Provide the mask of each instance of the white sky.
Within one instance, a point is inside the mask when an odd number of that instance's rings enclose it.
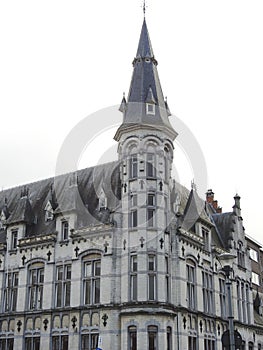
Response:
[[[6,188],[53,176],[58,153],[65,138],[78,122],[93,112],[120,103],[123,91],[128,92],[132,70],[131,63],[136,52],[142,21],[142,0],[81,1],[55,0],[0,1],[0,107],[1,127],[0,150],[1,167],[0,186]],[[263,25],[263,0],[198,0],[148,0],[147,21],[155,55],[159,63],[158,69],[164,94],[168,96],[170,110],[187,125],[197,139],[205,157],[209,179],[207,187],[212,189],[224,211],[232,211],[233,197],[236,192],[240,193],[245,228],[247,233],[262,242],[261,202],[263,197],[262,182],[263,176],[261,154],[263,147],[261,121],[263,114],[263,51],[262,47]],[[90,151],[80,162],[81,167],[87,167],[97,163],[99,158],[105,159],[104,152],[115,143],[111,141],[115,131],[113,128],[91,144]],[[189,188],[192,176],[188,169],[184,170],[184,164],[189,167],[176,147],[175,152],[175,162],[180,159],[180,181]]]

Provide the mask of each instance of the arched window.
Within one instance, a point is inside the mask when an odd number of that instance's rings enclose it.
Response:
[[[137,330],[136,326],[130,326],[128,329],[128,350],[137,350]]]
[[[158,349],[157,345],[158,327],[156,326],[148,326],[148,350],[156,350]]]
[[[172,329],[171,327],[167,327],[166,331],[167,345],[167,350],[172,350]]]

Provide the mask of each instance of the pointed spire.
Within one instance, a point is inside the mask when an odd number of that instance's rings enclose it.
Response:
[[[122,134],[134,128],[154,128],[165,133],[170,138],[173,140],[176,138],[177,134],[169,122],[169,117],[171,114],[167,102],[164,98],[158,74],[157,67],[158,62],[155,58],[145,18],[144,17],[136,56],[133,62],[134,69],[128,97],[123,99],[120,107],[120,111],[123,112],[124,119],[115,136],[115,140],[119,141]],[[156,105],[153,110],[148,108],[147,104],[152,104]]]
[[[154,58],[154,54],[153,51],[149,34],[145,18],[144,19],[142,28],[139,42],[137,51],[136,58]]]

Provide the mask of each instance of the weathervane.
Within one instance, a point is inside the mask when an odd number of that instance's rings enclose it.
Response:
[[[148,6],[146,4],[146,0],[143,0],[143,8],[144,18],[146,13],[146,9]]]

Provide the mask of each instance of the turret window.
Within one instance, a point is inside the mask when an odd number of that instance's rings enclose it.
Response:
[[[130,167],[129,167],[130,169],[130,178],[137,178],[138,174],[138,160],[137,155],[132,155],[130,159],[130,165],[129,163]]]
[[[148,258],[148,300],[150,300],[152,301],[156,299],[156,256],[154,255],[149,255]]]
[[[154,115],[155,115],[155,105],[153,104],[147,103],[146,106],[146,110],[147,114]]]
[[[133,228],[137,227],[138,223],[137,206],[137,196],[135,193],[131,198],[131,207],[129,217],[129,227]]]
[[[155,194],[148,194],[147,201],[147,219],[148,227],[154,227],[155,225],[155,211],[156,199]]]
[[[18,230],[15,230],[11,232],[11,250],[13,250],[17,249],[18,237]]]
[[[69,225],[68,221],[62,221],[61,227],[62,231],[62,241],[68,240],[69,236]]]
[[[147,156],[147,177],[155,177],[155,159],[154,154],[150,153],[148,153]]]
[[[130,277],[130,289],[131,287],[130,293],[131,301],[136,301],[137,299],[137,257],[138,256],[134,255],[132,256],[131,257],[131,261],[130,259],[131,265],[131,269],[130,267],[131,272]]]

